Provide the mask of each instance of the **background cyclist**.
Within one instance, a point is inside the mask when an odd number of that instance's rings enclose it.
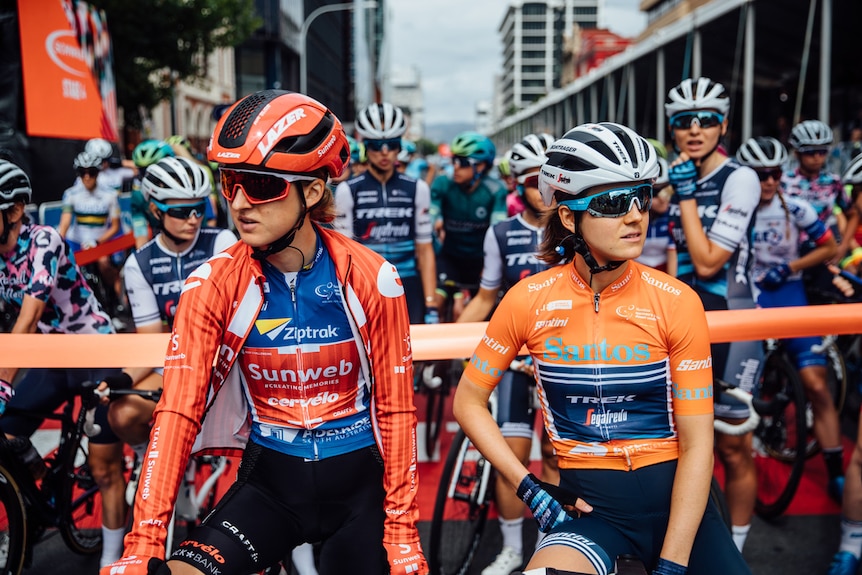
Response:
[[[831,173],[826,170],[826,164],[833,142],[833,132],[829,126],[818,120],[805,120],[794,126],[789,139],[790,144],[798,161],[798,165],[794,170],[786,172],[782,175],[781,188],[787,196],[799,197],[811,204],[817,212],[820,219],[832,232],[839,244],[835,260],[841,260],[849,249],[856,229],[859,223],[859,213],[851,209],[838,174]],[[824,291],[830,289],[832,276],[822,264],[808,269],[804,276],[809,288]],[[814,244],[808,240],[806,235],[802,233],[803,252],[814,248]]]
[[[713,465],[712,371],[705,313],[697,295],[682,282],[632,260],[640,254],[646,231],[652,179],[659,173],[655,148],[635,133],[619,124],[605,123],[576,126],[550,147],[538,181],[545,205],[557,205],[548,212],[540,257],[552,267],[517,283],[502,299],[457,388],[453,413],[469,437],[530,508],[545,536],[527,568],[547,567],[607,575],[617,555],[634,554],[658,575],[750,573],[709,496]],[[538,480],[510,450],[486,406],[491,390],[524,344],[533,358],[545,426],[558,454],[561,482],[559,488]]]
[[[411,324],[436,323],[437,317],[434,295],[436,284],[436,265],[431,241],[430,192],[426,182],[411,178],[396,170],[397,157],[403,142],[401,137],[406,131],[405,119],[401,109],[388,103],[374,103],[357,114],[356,130],[363,139],[368,161],[364,173],[339,184],[335,192],[336,209],[338,213],[334,226],[337,230],[374,250],[396,266],[404,287]]]
[[[507,155],[509,168],[517,186],[516,191],[525,207],[522,212],[490,227],[486,233],[484,244],[484,262],[479,290],[458,318],[459,322],[485,321],[497,303],[501,290],[505,291],[522,279],[545,269],[547,265],[536,257],[542,236],[540,217],[546,209],[538,189],[539,169],[546,159],[545,151],[553,140],[549,134],[529,134],[513,146]],[[507,369],[498,386],[498,424],[508,445],[526,467],[529,463],[536,409],[531,361],[521,358],[513,364],[517,369]],[[524,564],[522,532],[524,504],[503,476],[497,475],[494,493],[502,537],[502,549],[493,562],[482,571],[482,575],[507,575]],[[552,446],[543,433],[542,452],[543,458],[542,479],[553,484],[559,483],[559,476]]]
[[[496,152],[493,142],[485,136],[476,132],[463,132],[454,138],[450,147],[452,155],[453,176],[442,174],[435,179],[431,187],[431,217],[435,232],[441,245],[437,257],[437,309],[443,309],[447,297],[453,297],[453,319],[457,319],[465,305],[463,288],[467,286],[473,295],[478,287],[483,263],[482,248],[486,231],[490,226],[508,217],[506,202],[507,191],[503,183],[491,175]]]
[[[753,256],[750,240],[760,193],[759,181],[754,171],[727,157],[719,145],[727,130],[730,101],[722,85],[702,76],[696,79],[687,79],[669,91],[665,107],[673,142],[680,155],[669,166],[669,180],[674,189],[669,212],[671,236],[676,247],[677,277],[694,288],[707,310],[755,308],[749,272]],[[718,434],[716,440],[717,451],[725,470],[725,490],[733,527],[734,539],[741,550],[750,527],[757,495],[757,475],[752,453],[752,432],[741,436]],[[711,345],[713,370],[716,377],[752,393],[760,374],[763,352],[760,340]],[[748,418],[748,408],[723,393],[716,402],[715,417],[734,420]]]
[[[340,234],[317,225],[334,219],[333,199],[325,180],[340,175],[349,160],[349,147],[340,122],[324,105],[302,94],[271,89],[249,95],[232,106],[218,122],[207,155],[220,163],[221,187],[242,240],[189,275],[178,306],[165,365],[163,396],[157,407],[145,467],[151,477],[135,498],[135,525],[126,539],[126,558],[103,570],[103,574],[143,575],[151,564],[158,573],[210,573],[215,560],[222,575],[244,575],[273,565],[301,542],[321,541],[320,573],[385,573],[428,575],[417,528],[416,426],[408,315],[397,272],[380,255]],[[193,442],[200,448],[244,448],[239,479],[212,512],[163,564],[165,528]]]
[[[18,316],[10,333],[53,333],[114,334],[110,318],[102,310],[75,263],[69,247],[53,227],[30,224],[25,208],[32,198],[29,178],[16,164],[0,158],[0,289],[0,297]],[[103,543],[101,564],[105,565],[120,557],[126,516],[121,444],[108,425],[105,407],[96,409],[96,421],[101,427],[100,434],[89,438],[89,465],[100,490],[102,501]],[[64,369],[28,369],[15,388],[15,395],[8,405],[24,412],[50,413],[74,397],[82,382],[99,380],[116,370]],[[0,429],[9,436],[30,437],[42,423],[40,419],[7,413],[0,421]],[[18,369],[0,367],[0,387],[7,387],[16,377]]]
[[[194,269],[237,241],[231,232],[214,228],[202,228],[203,218],[211,187],[208,175],[200,164],[185,158],[166,157],[149,167],[141,183],[142,190],[154,219],[159,222],[159,231],[155,237],[129,256],[124,267],[124,281],[137,333],[162,333],[171,329],[183,282]],[[150,425],[155,405],[152,401],[136,396],[127,396],[110,402],[109,421],[114,432],[134,449],[142,462],[150,432]],[[110,387],[124,389],[133,388],[154,390],[162,388],[162,368],[128,368],[106,379]]]
[[[141,142],[133,149],[132,160],[138,171],[138,178],[133,187],[131,199],[131,215],[133,231],[137,248],[141,247],[151,239],[153,231],[158,229],[158,221],[150,210],[148,201],[141,190],[141,181],[145,176],[147,167],[166,157],[173,157],[175,153],[170,145],[160,140],[149,139]]]
[[[784,196],[779,186],[783,166],[787,160],[786,150],[778,140],[768,137],[749,138],[739,149],[736,156],[739,162],[754,169],[760,180],[760,203],[756,213],[753,244],[755,256],[752,275],[758,289],[757,302],[761,308],[803,306],[808,304],[801,276],[801,271],[831,259],[837,250],[837,245],[831,231],[824,225],[811,205],[798,197]],[[812,347],[823,342],[818,336],[785,340],[785,347],[795,359],[796,365],[814,414],[813,433],[821,447],[828,474],[828,491],[833,498],[840,502],[844,484],[843,453],[839,416],[827,383],[826,360],[824,354],[812,352]],[[817,247],[800,256],[800,233],[805,234],[809,241]]]

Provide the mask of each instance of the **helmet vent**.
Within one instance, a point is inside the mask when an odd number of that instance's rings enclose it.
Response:
[[[579,142],[593,149],[607,159],[619,165],[620,163],[618,157],[605,142],[593,135],[585,133],[581,130],[572,130],[563,137],[567,139]],[[594,165],[587,169],[595,169]]]
[[[582,159],[564,152],[551,152],[546,155],[548,156],[547,165],[560,168],[567,171],[577,172],[593,170],[597,168],[595,165]]]
[[[286,137],[281,140],[275,145],[270,153],[283,153],[299,155],[307,154],[319,149],[324,144],[324,140],[331,134],[334,124],[334,119],[332,113],[328,111],[313,130],[307,134],[303,135]]]
[[[242,100],[240,104],[232,111],[226,120],[218,139],[219,145],[228,149],[241,147],[245,142],[252,125],[252,121],[268,103],[276,98],[289,92],[281,90],[266,90],[254,94]]]

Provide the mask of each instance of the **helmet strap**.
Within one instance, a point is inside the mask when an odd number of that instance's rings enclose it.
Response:
[[[1,211],[3,223],[3,231],[0,235],[0,245],[4,245],[8,241],[11,231],[11,227],[9,222],[7,213],[8,209]]]
[[[158,221],[159,221],[160,233],[169,239],[176,244],[180,245],[188,241],[177,237],[168,231],[164,224],[165,213],[159,212]]]
[[[308,211],[305,198],[304,187],[300,186],[299,198],[301,203],[301,207],[298,220],[292,228],[284,235],[273,242],[265,249],[252,247],[252,258],[261,261],[274,254],[284,250],[289,247],[292,247],[301,253],[301,250],[291,245],[297,233],[303,226]],[[304,263],[304,254],[303,256],[303,265]]]
[[[579,221],[576,216],[575,223],[575,231],[563,241],[565,241],[571,238],[572,248],[575,253],[581,255],[588,267],[592,276],[596,275],[603,272],[615,270],[625,263],[625,260],[619,261],[610,261],[606,264],[600,266],[595,258],[592,254],[588,245],[578,229],[579,225]],[[591,276],[590,283],[593,281]]]

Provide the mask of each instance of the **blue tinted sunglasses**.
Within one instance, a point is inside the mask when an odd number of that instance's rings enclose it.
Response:
[[[367,150],[376,152],[383,151],[401,151],[401,138],[390,138],[392,139],[370,140],[363,140]],[[386,148],[386,150],[382,149]]]
[[[598,218],[616,218],[624,216],[631,210],[632,205],[636,203],[640,212],[644,213],[648,211],[651,205],[653,187],[649,182],[635,186],[611,189],[592,196],[562,201],[558,204],[568,207],[572,211],[585,211]]]
[[[698,127],[703,128],[710,128],[718,126],[724,121],[724,115],[717,112],[709,111],[695,111],[691,112],[683,112],[672,115],[669,121],[670,127],[674,129],[690,129],[693,123],[697,122]]]
[[[162,212],[173,218],[185,220],[194,217],[201,218],[205,217],[206,202],[202,201],[192,204],[166,204],[153,199],[152,203]]]

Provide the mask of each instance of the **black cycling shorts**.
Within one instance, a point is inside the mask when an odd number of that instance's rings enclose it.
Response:
[[[475,294],[479,286],[483,264],[483,258],[469,259],[463,258],[459,259],[439,253],[436,258],[436,266],[438,278],[437,289],[449,290],[460,288],[469,289],[471,294]]]
[[[543,539],[538,549],[560,545],[579,551],[592,561],[599,574],[605,574],[612,570],[614,558],[624,554],[634,555],[642,560],[649,570],[654,567],[660,555],[669,518],[672,491],[677,464],[676,460],[629,471],[589,469],[585,470],[561,469],[561,486],[581,495],[584,500],[593,506],[593,511],[559,525]],[[688,565],[688,572],[697,575],[750,575],[751,571],[733,541],[729,529],[722,519],[713,501],[710,499],[696,535]]]
[[[45,419],[37,414],[51,414],[66,402],[73,401],[82,383],[87,381],[100,382],[108,375],[118,373],[120,369],[59,369],[35,368],[29,370],[15,387],[15,394],[8,405],[18,411],[35,414],[32,416],[7,412],[0,421],[0,429],[5,434],[21,437],[30,437],[40,426]],[[112,431],[107,418],[108,406],[99,405],[95,412],[95,423],[99,424],[101,432],[88,439],[95,444],[109,444],[118,442],[119,438]]]
[[[250,442],[245,450],[236,482],[199,528],[194,529],[172,554],[171,559],[185,562],[211,575],[246,575],[269,567],[288,555],[293,548],[305,542],[320,543],[320,575],[340,575],[344,573],[360,573],[374,575],[388,573],[388,563],[383,543],[384,508],[383,465],[376,447],[364,448],[354,452],[317,461],[308,461],[272,450]]]
[[[519,437],[532,440],[536,410],[534,406],[534,380],[530,375],[517,371],[507,370],[497,386],[498,398],[497,422],[504,437]]]

